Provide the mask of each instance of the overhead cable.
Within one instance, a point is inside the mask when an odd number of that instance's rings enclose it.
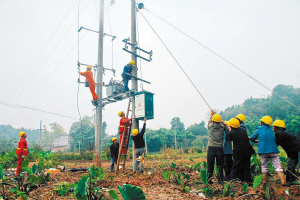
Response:
[[[43,66],[57,47],[60,43],[66,34],[71,28],[77,20],[76,18],[73,22],[68,28],[63,35],[59,40],[51,51],[46,58],[42,63],[41,65]],[[33,79],[42,68],[41,66],[40,68],[38,68],[30,79],[29,81],[22,90],[22,92],[20,92],[17,98],[18,99],[19,95],[20,97],[31,82]],[[79,13],[82,14],[82,13],[87,7],[91,1],[91,0],[86,4],[86,5],[82,11]]]
[[[15,105],[5,103],[0,101],[0,104],[4,105],[11,108],[23,108],[37,111],[50,114],[62,117],[73,119],[78,120],[78,118],[70,117],[72,116],[63,115],[56,113],[51,112],[38,109],[25,106],[18,105],[14,104]]]
[[[166,45],[165,44],[163,41],[151,25],[142,13],[140,10],[139,14],[140,13],[151,28],[162,43],[168,51],[173,58],[184,73],[194,87],[197,91],[206,104],[210,109],[211,111],[212,109],[208,103],[205,99],[203,95],[200,92],[193,82],[184,70],[177,60]]]
[[[77,0],[76,0],[69,10],[68,11],[60,23],[50,37],[42,49],[38,54],[36,58],[27,71],[26,69],[26,72],[24,76],[25,77],[27,77],[28,73],[29,73],[36,62],[42,53],[53,37],[68,15],[74,6]],[[22,83],[24,83],[23,80],[21,80],[18,85],[15,89],[14,91],[9,98],[8,101],[9,102],[19,88]]]
[[[168,22],[150,11],[148,9],[144,9],[146,10],[150,13],[166,23],[172,27],[188,37],[206,49],[221,59],[247,76],[262,86],[274,94],[278,97],[299,110],[300,110],[300,108],[289,101],[285,99],[277,93],[250,75],[232,63],[214,51],[197,40],[186,33]]]

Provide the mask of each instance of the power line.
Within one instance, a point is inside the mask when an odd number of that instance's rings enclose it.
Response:
[[[212,109],[209,105],[208,103],[198,89],[190,78],[179,63],[171,52],[160,37],[154,29],[150,24],[146,18],[144,16],[140,10],[139,10],[141,14],[145,20],[151,28],[162,43],[170,54],[181,69],[189,80],[194,87],[197,91],[206,104],[210,109],[211,111]]]
[[[144,9],[146,10],[150,13],[166,23],[172,27],[188,37],[206,49],[215,55],[220,58],[224,61],[244,74],[259,84],[274,94],[278,97],[299,110],[300,110],[300,108],[289,101],[285,99],[268,87],[250,75],[232,63],[214,51],[197,40],[181,30],[168,22],[150,11],[148,9]]]
[[[53,37],[59,28],[70,12],[74,6],[77,0],[76,0],[69,10],[68,11],[60,23],[50,37],[42,49],[38,54],[36,58],[32,64],[31,65],[29,69],[30,70],[27,70],[24,76],[25,77],[27,77],[28,73],[29,73],[36,62],[42,53]],[[18,85],[15,89],[14,91],[9,98],[8,101],[9,102],[14,94],[15,94],[19,87],[20,87],[21,83],[23,83],[23,80],[21,80]],[[2,110],[1,111],[2,113]]]
[[[8,107],[13,108],[23,108],[37,111],[45,113],[54,115],[67,118],[78,120],[78,118],[76,118],[69,116],[60,114],[47,111],[42,110],[35,108],[24,106],[13,104],[15,105],[11,104],[8,104],[0,101],[0,105],[1,104]]]
[[[67,33],[71,28],[77,20],[76,18],[73,22],[68,28],[63,35],[59,40],[51,51],[46,58],[42,63],[41,66],[44,65],[51,55],[60,43]],[[43,67],[39,67],[41,68],[38,68],[30,79],[28,83],[26,84],[21,93],[20,92],[17,98],[18,99],[19,95],[20,97],[31,82],[33,79],[41,69]],[[87,7],[91,1],[91,0],[86,4],[86,6],[84,8],[80,13],[81,15],[82,13]]]

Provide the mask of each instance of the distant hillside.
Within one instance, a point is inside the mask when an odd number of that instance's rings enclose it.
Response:
[[[246,114],[247,119],[245,124],[247,125],[248,131],[254,131],[257,124],[259,124],[259,119],[263,116],[267,115],[271,116],[274,120],[278,118],[279,119],[285,120],[288,130],[297,135],[300,131],[300,110],[292,106],[285,101],[278,97],[274,92],[293,104],[300,108],[300,88],[295,88],[289,85],[277,85],[273,90],[272,94],[267,98],[251,98],[246,100],[241,105],[229,107],[220,113],[223,119],[228,120],[233,117],[240,113]],[[253,123],[256,124],[251,127]]]

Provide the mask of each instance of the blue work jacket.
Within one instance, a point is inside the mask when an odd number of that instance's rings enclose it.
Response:
[[[227,127],[225,127],[224,135],[223,146],[223,153],[226,154],[231,154],[233,153],[232,148],[232,141],[229,141],[231,140],[227,137],[226,136],[228,135],[229,131]]]
[[[279,153],[279,151],[275,141],[275,137],[272,129],[271,126],[263,125],[261,126],[259,126],[255,132],[251,137],[250,139],[251,141],[255,141],[257,139],[259,140],[258,147],[258,154],[275,153]]]
[[[131,77],[127,75],[126,74],[126,73],[131,74],[132,72],[132,67],[128,66],[130,65],[128,63],[125,67],[124,65],[122,76],[124,77],[122,78],[131,79]]]

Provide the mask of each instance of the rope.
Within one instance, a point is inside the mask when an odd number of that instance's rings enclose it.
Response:
[[[150,24],[147,19],[146,19],[142,13],[143,12],[140,12],[143,17],[150,27],[154,32],[159,39],[165,47],[170,54],[181,69],[186,76],[197,91],[206,104],[210,109],[211,111],[212,109],[207,102],[203,96],[195,85],[187,74],[179,63],[171,52],[162,40],[154,29]]]
[[[268,87],[241,69],[214,51],[197,40],[181,30],[168,22],[150,11],[148,9],[144,9],[146,10],[150,13],[166,23],[172,27],[188,37],[206,49],[224,61],[244,74],[262,86],[274,94],[278,97],[299,110],[300,110],[300,108],[289,101],[280,96],[279,94],[273,91]]]

